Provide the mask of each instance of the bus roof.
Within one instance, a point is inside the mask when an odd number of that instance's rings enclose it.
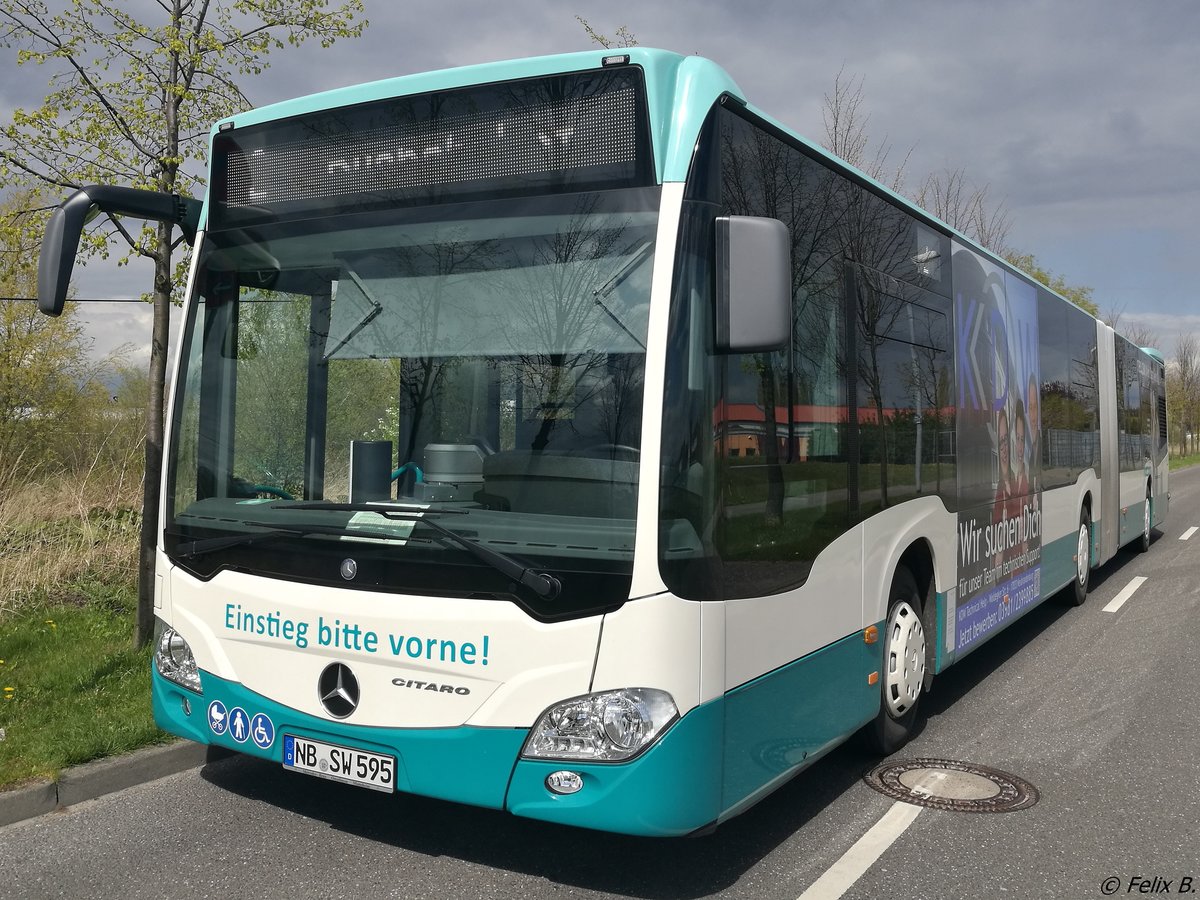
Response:
[[[231,127],[241,127],[369,102],[417,94],[601,68],[606,61],[628,57],[630,63],[641,67],[645,73],[655,165],[658,181],[685,181],[697,133],[712,104],[725,93],[745,102],[741,89],[721,67],[708,59],[649,48],[633,47],[618,51],[602,50],[494,62],[402,76],[341,88],[284,101],[234,115],[215,123],[211,135]]]

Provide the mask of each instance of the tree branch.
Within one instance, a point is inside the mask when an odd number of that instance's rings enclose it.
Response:
[[[32,176],[40,181],[60,187],[77,189],[81,186],[72,182],[60,180],[31,168],[15,157],[6,151],[0,151],[0,158],[2,158],[8,163]]]

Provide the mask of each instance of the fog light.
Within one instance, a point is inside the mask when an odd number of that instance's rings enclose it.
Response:
[[[185,716],[190,716],[191,712],[190,703],[187,697],[182,697],[182,709]]]
[[[545,781],[547,788],[556,794],[569,795],[578,792],[583,786],[582,776],[578,773],[565,770],[561,770],[550,774]]]

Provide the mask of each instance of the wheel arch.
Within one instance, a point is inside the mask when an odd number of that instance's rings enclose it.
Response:
[[[1097,545],[1096,516],[1093,504],[1093,492],[1089,489],[1084,491],[1080,505],[1080,510],[1087,512],[1089,523],[1089,569],[1094,568],[1099,564],[1099,550]]]
[[[901,554],[895,567],[906,567],[914,576],[923,595],[927,595],[931,584],[936,589],[936,582],[934,560],[934,549],[928,539],[924,537],[919,537],[910,544]]]
[[[955,587],[957,576],[957,514],[948,510],[940,498],[927,497],[910,501],[877,514],[864,523],[862,576],[863,580],[863,626],[877,623],[887,615],[890,588],[898,567],[903,564],[912,572],[923,592],[933,589],[945,593]]]
[[[926,660],[923,687],[926,692],[931,688],[937,663],[937,650],[944,638],[943,616],[939,614],[937,599],[937,584],[934,546],[925,538],[921,536],[908,545],[897,560],[896,569],[904,567],[914,575],[922,598],[921,622],[926,636]]]

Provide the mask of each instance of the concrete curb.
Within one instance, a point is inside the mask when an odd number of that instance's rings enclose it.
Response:
[[[171,744],[151,747],[119,756],[95,761],[64,770],[58,782],[40,782],[13,790],[0,792],[0,827],[31,818],[129,787],[200,766],[206,762],[208,747],[188,741],[179,741]]]

